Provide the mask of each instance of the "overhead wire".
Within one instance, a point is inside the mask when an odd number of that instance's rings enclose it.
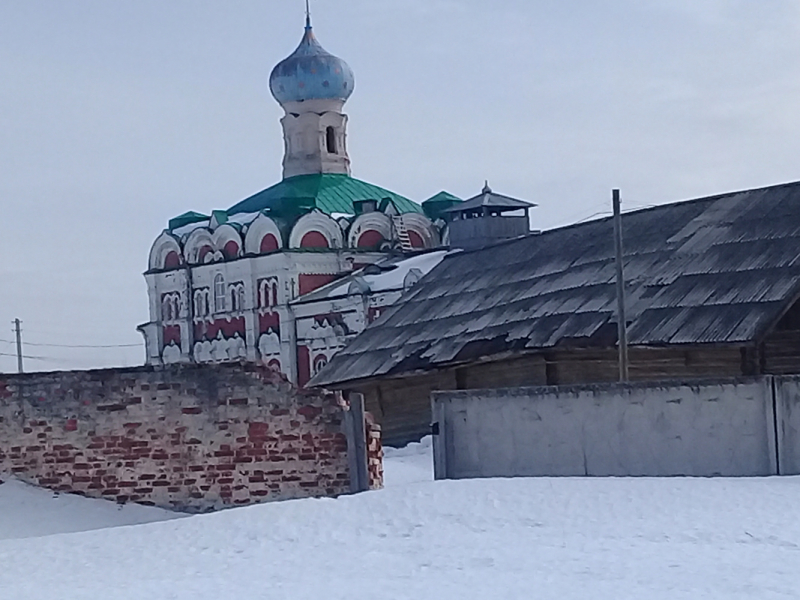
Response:
[[[101,345],[80,345],[58,344],[39,343],[24,341],[25,346],[58,348],[77,349],[100,349],[123,348],[138,348],[143,346],[143,343],[137,344],[123,344]],[[0,342],[15,344],[14,341],[4,339],[0,339]]]
[[[69,362],[64,359],[54,358],[53,357],[35,356],[23,355],[22,357],[23,359],[36,360],[40,361],[61,363],[65,362]],[[17,358],[17,354],[4,353],[0,352],[0,356],[5,357]]]

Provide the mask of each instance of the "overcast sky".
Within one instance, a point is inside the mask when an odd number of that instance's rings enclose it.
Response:
[[[631,208],[800,179],[800,3],[792,0],[359,0],[313,0],[314,30],[325,48],[347,60],[356,73],[356,90],[346,108],[350,117],[349,146],[354,175],[420,201],[443,189],[466,198],[478,192],[486,178],[496,191],[538,203],[533,219],[541,229],[570,223],[607,210],[612,186],[622,188],[624,206]],[[141,364],[144,354],[137,325],[148,320],[144,272],[150,245],[172,217],[189,210],[223,209],[281,179],[281,110],[268,93],[271,67],[294,50],[303,32],[303,0],[70,0],[1,0],[0,5],[0,203],[3,222],[0,273],[0,371],[14,371],[11,319],[22,318],[26,349],[29,371]],[[134,345],[129,348],[63,348],[37,345]]]

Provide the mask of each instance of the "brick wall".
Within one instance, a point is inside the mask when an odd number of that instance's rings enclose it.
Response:
[[[348,444],[343,427],[344,406],[335,394],[297,389],[273,371],[252,365],[225,365],[181,366],[0,376],[0,473],[11,474],[26,482],[58,491],[197,512],[265,501],[349,493]],[[372,449],[372,461],[379,461],[379,450]],[[381,486],[377,471],[374,486]],[[367,427],[371,439],[375,428]]]
[[[370,413],[365,413],[366,417],[366,425],[368,472],[370,489],[374,490],[383,488],[383,453],[381,435],[381,427]]]

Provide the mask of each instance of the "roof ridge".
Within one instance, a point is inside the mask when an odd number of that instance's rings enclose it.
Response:
[[[777,184],[727,192],[713,195],[667,202],[651,206],[639,207],[622,213],[622,217],[643,213],[649,211],[661,210],[678,205],[686,205],[703,202],[710,202],[737,195],[778,189],[784,187],[791,187],[800,186],[800,180]],[[469,253],[479,252],[487,248],[494,248],[515,243],[530,237],[546,236],[566,230],[595,224],[611,220],[613,216],[610,215],[557,226],[552,228],[534,232],[514,238],[499,241],[489,246],[463,251]]]

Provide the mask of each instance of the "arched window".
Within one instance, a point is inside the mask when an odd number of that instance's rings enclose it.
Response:
[[[330,126],[326,130],[326,138],[327,152],[331,154],[337,154],[336,133],[334,127]]]
[[[194,313],[196,317],[202,317],[207,316],[208,312],[208,295],[207,290],[196,290],[194,298]]]
[[[313,365],[313,374],[315,375],[321,371],[328,363],[328,361],[325,355],[320,355],[315,358]]]
[[[169,296],[164,296],[162,300],[162,320],[166,322],[173,320],[172,311],[172,305]]]
[[[269,301],[268,292],[268,280],[260,280],[259,285],[258,304],[259,308],[263,308],[267,307]]]
[[[259,280],[258,303],[259,308],[272,308],[278,305],[278,282],[276,278],[269,278],[265,279]]]
[[[219,313],[221,312],[225,312],[226,308],[226,288],[224,278],[222,274],[216,274],[214,281],[214,302],[215,312]]]
[[[245,302],[245,289],[243,283],[236,283],[238,284],[233,284],[229,287],[230,305],[230,310],[233,312],[243,311]]]

